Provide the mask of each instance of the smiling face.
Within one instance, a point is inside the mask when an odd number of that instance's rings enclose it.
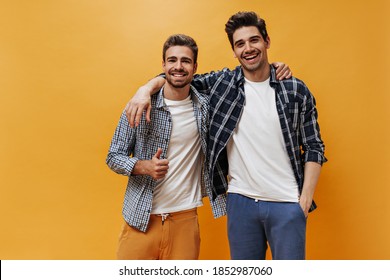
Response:
[[[267,79],[269,75],[269,65],[267,53],[267,49],[269,49],[270,45],[270,40],[268,36],[265,41],[256,26],[245,26],[236,30],[233,34],[233,46],[234,56],[238,59],[240,63],[243,68],[244,74],[247,79],[256,81],[261,76],[266,76]]]
[[[167,49],[165,55],[165,59],[163,62],[163,69],[166,76],[166,80],[168,84],[175,88],[183,88],[190,84],[196,71],[197,65],[194,61],[194,53],[189,47],[185,46],[172,46]]]

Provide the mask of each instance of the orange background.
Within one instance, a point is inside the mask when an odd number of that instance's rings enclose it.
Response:
[[[104,162],[110,142],[121,112],[128,100],[139,86],[161,71],[162,43],[172,33],[185,33],[194,37],[200,48],[198,73],[237,65],[224,32],[224,25],[229,16],[240,10],[254,10],[266,19],[271,40],[270,61],[284,61],[292,68],[294,75],[304,80],[316,97],[319,110],[319,119],[329,161],[324,166],[315,197],[319,208],[309,216],[307,240],[307,259],[390,259],[390,181],[389,85],[390,13],[388,1],[311,1],[307,0],[285,1],[221,1],[200,0],[186,1],[151,1],[72,0],[54,1],[46,0],[1,1],[0,24],[0,259],[115,259],[117,239],[122,221],[121,211],[126,179],[110,171]],[[229,259],[224,218],[214,221],[207,201],[199,211],[202,237],[201,259]]]

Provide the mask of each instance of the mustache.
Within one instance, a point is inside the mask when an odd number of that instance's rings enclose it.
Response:
[[[188,74],[188,72],[183,69],[173,69],[168,72],[171,74],[175,73],[180,74]]]

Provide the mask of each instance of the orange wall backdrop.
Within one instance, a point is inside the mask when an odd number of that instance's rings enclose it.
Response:
[[[320,115],[319,119],[329,161],[324,166],[315,197],[319,208],[309,216],[307,240],[307,259],[390,259],[390,129],[389,91],[390,8],[386,0],[358,1],[320,0],[275,1],[271,0],[251,1],[195,0],[191,1],[71,0],[53,1],[47,0],[1,1],[0,24],[0,259],[114,259],[121,222],[121,211],[126,178],[111,172],[104,163],[108,148],[122,109],[139,86],[161,71],[161,45],[171,33],[185,33],[196,38],[200,49],[198,69],[200,73],[225,66],[234,67],[236,63],[224,32],[224,25],[229,16],[240,10],[254,10],[266,19],[271,39],[270,57],[272,61],[284,61],[292,68],[294,75],[304,80],[316,97]],[[229,259],[225,225],[226,218],[214,220],[206,200],[200,211],[202,240],[201,259]]]

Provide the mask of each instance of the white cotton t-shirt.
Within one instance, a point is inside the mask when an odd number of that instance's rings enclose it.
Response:
[[[275,92],[269,83],[269,79],[263,82],[252,82],[246,79],[244,86],[246,100],[243,112],[236,128],[227,146],[227,150],[229,165],[229,181],[228,192],[241,194],[254,199],[270,201],[298,202],[298,188],[288,156],[285,145],[275,102]]]
[[[186,99],[179,101],[163,99],[170,112],[172,119],[172,128],[170,140],[167,153],[167,158],[169,161],[169,168],[165,178],[158,180],[154,192],[152,211],[153,214],[169,213],[191,209],[202,205],[201,186],[201,162],[202,158],[199,132],[198,131],[192,103],[190,95]]]

